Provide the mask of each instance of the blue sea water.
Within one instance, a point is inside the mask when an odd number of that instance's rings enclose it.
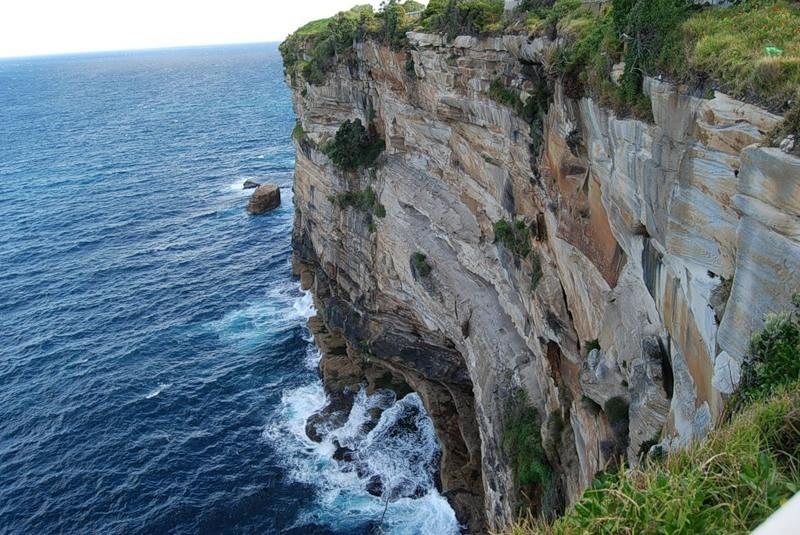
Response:
[[[295,121],[276,45],[240,46],[0,60],[0,533],[369,533],[379,524],[387,501],[365,493],[363,478],[332,460],[332,442],[313,443],[304,435],[305,418],[326,404],[316,369],[318,356],[304,325],[314,306],[290,275],[293,151],[289,136]],[[433,428],[414,393],[398,401],[386,392],[368,396],[361,391],[345,424],[330,435],[357,449],[365,467],[386,481],[413,479],[426,490],[424,496],[390,501],[380,529],[387,533],[452,533],[458,529],[452,510],[434,488],[432,475],[438,451]],[[247,178],[280,184],[283,206],[266,216],[248,216],[242,184]],[[385,408],[374,430],[363,426],[369,407]]]

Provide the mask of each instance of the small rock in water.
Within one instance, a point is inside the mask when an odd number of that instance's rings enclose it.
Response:
[[[353,450],[347,447],[343,446],[335,439],[332,444],[336,447],[336,449],[333,455],[333,459],[339,461],[351,461],[352,459]]]
[[[253,189],[258,188],[261,184],[258,183],[249,179],[245,181],[243,185],[243,189]]]
[[[268,184],[257,186],[253,193],[249,202],[247,209],[250,213],[255,215],[262,214],[279,206],[281,201],[280,196],[280,190],[277,185]]]
[[[369,480],[366,485],[366,489],[369,494],[379,497],[382,496],[383,490],[383,484],[381,478],[377,475],[373,475]]]

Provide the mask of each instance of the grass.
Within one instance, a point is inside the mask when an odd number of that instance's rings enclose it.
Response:
[[[411,264],[415,273],[422,277],[428,277],[432,271],[432,267],[430,265],[427,261],[427,257],[423,254],[419,252],[415,252],[411,257]]]
[[[800,292],[793,295],[794,310],[770,315],[766,318],[764,328],[751,338],[738,398],[740,402],[762,398],[787,384],[800,382]]]
[[[630,114],[645,119],[652,119],[648,99],[642,94],[642,82],[645,76],[665,75],[668,79],[696,86],[714,86],[738,98],[748,98],[777,111],[786,111],[800,83],[800,4],[786,0],[748,0],[726,8],[697,7],[686,0],[613,0],[612,7],[597,15],[586,9],[579,0],[558,0],[554,2],[526,2],[509,17],[509,29],[523,28],[532,35],[557,34],[565,43],[555,55],[551,66],[564,84],[567,95],[574,98],[589,95],[623,115]],[[619,61],[625,61],[625,70],[617,86],[611,79],[611,67]]]
[[[642,534],[749,533],[799,489],[798,462],[800,439],[800,388],[796,383],[778,391],[769,399],[750,405],[723,427],[711,433],[703,443],[684,451],[668,454],[663,461],[646,461],[637,469],[624,469],[599,477],[565,516],[549,526],[527,515],[507,531],[514,535],[591,533],[596,534]]]
[[[800,489],[800,320],[798,314],[800,294],[794,297],[795,311],[769,316],[763,330],[753,336],[751,346],[751,374],[742,387],[742,394],[729,420],[724,422],[701,442],[682,450],[668,453],[658,459],[645,458],[638,468],[621,468],[599,476],[563,517],[549,524],[527,512],[505,532],[512,535],[631,534],[683,534],[708,533],[744,534],[752,531]],[[627,404],[623,402],[606,403],[605,411],[610,421],[627,419]],[[585,398],[581,400],[586,406],[591,400]]]
[[[687,67],[692,71],[706,74],[721,85],[722,89],[736,97],[755,97],[776,108],[785,107],[786,101],[792,99],[800,83],[800,4],[783,0],[750,0],[728,8],[701,11],[691,16],[683,26],[684,38],[687,44]]]

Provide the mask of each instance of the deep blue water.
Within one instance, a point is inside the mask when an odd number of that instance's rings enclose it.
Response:
[[[313,308],[290,275],[291,184],[294,161],[290,133],[295,122],[275,45],[244,46],[0,60],[0,533],[366,533],[383,512],[385,501],[365,493],[362,479],[330,459],[332,444],[310,442],[303,432],[305,418],[326,402],[315,368],[317,356],[304,325]],[[412,477],[429,486],[423,498],[390,502],[382,528],[391,533],[446,533],[456,529],[452,511],[428,481],[437,446],[430,423],[413,394],[399,401],[361,394],[345,426],[337,431],[340,441],[358,445],[365,463],[387,480]],[[248,196],[240,187],[247,177],[282,185],[283,206],[268,215],[253,218],[244,211]],[[374,431],[361,430],[365,409],[380,403],[386,409]],[[414,432],[397,431],[396,420],[416,418]]]

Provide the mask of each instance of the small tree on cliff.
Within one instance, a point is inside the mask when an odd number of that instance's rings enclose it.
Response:
[[[385,146],[384,140],[373,135],[365,128],[359,118],[352,121],[348,120],[341,125],[336,134],[334,140],[325,147],[324,151],[337,167],[347,170],[354,170],[360,167],[366,167],[373,163]]]

